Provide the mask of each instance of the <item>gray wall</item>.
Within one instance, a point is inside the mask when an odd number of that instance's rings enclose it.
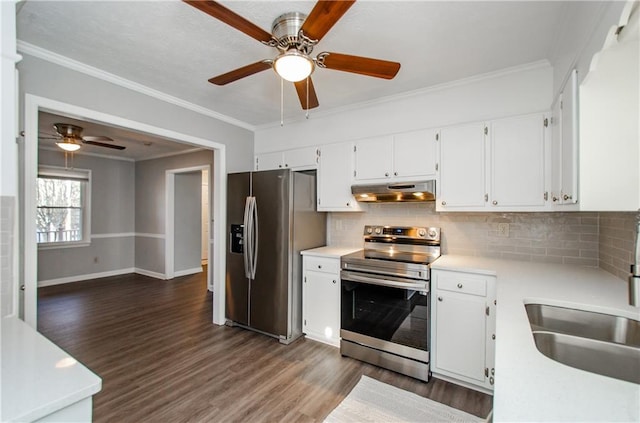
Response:
[[[167,170],[185,168],[204,165],[210,165],[213,170],[213,155],[211,151],[205,150],[186,154],[151,160],[139,161],[135,163],[136,175],[135,185],[136,197],[135,222],[136,241],[135,246],[135,267],[147,271],[164,274],[165,270],[165,182]],[[209,193],[213,203],[213,193]],[[196,255],[199,259],[200,252]],[[214,173],[212,169],[210,176]],[[210,183],[210,188],[214,185]]]
[[[174,239],[175,243],[174,254],[174,271],[176,272],[201,268],[202,244],[202,176],[201,172],[175,174],[175,193],[174,200],[175,204],[174,225],[175,234]]]
[[[25,54],[23,59],[18,65],[20,81],[20,97],[24,102],[24,94],[28,93],[143,123],[216,142],[226,145],[227,172],[252,170],[253,158],[253,133],[250,131],[131,90],[51,63]]]
[[[73,166],[80,169],[88,169],[92,170],[91,181],[91,230],[92,238],[90,246],[80,247],[38,250],[38,281],[46,282],[57,279],[134,268],[134,229],[135,193],[134,189],[135,171],[135,162],[116,160],[78,154],[74,154]],[[39,164],[64,167],[64,154],[60,151],[40,150],[38,160]]]

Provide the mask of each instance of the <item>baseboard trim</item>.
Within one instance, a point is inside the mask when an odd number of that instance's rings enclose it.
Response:
[[[201,267],[202,266],[194,268],[177,271],[174,272],[174,277],[186,276],[189,275],[203,272],[203,268]]]
[[[76,282],[100,278],[115,276],[132,273],[137,273],[134,268],[126,268],[124,269],[117,269],[117,270],[88,274],[72,276],[60,278],[38,281],[38,287],[43,287]]]
[[[167,280],[165,274],[151,271],[144,269],[139,268],[135,268],[134,270],[133,268],[133,272],[137,274],[163,280]]]

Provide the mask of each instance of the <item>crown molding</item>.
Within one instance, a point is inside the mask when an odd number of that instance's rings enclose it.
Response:
[[[96,78],[131,90],[177,106],[251,131],[255,131],[255,126],[190,102],[124,78],[78,61],[24,41],[18,39],[17,44],[17,48],[20,52],[49,62]]]
[[[543,68],[552,66],[547,59],[494,71],[431,86],[375,99],[317,112],[311,112],[308,120],[303,116],[283,121],[285,125],[299,123],[315,118],[324,118],[332,115],[344,113],[355,110],[398,101],[405,99],[428,94],[435,92],[505,76],[512,74]],[[258,131],[275,128],[281,126],[280,121],[256,126],[254,131]]]

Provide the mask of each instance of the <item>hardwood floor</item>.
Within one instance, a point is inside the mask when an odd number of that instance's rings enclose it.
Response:
[[[212,294],[208,292],[202,274],[162,281],[138,275],[126,275],[39,289],[39,331],[103,378],[103,390],[94,397],[94,422],[321,422],[345,397],[363,374],[481,417],[489,414],[492,400],[489,396],[436,379],[426,383],[349,358],[340,357],[339,349],[303,338],[285,347],[272,338],[245,330],[212,324]]]

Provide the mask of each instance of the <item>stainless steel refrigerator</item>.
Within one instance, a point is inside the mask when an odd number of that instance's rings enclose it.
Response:
[[[226,261],[226,318],[229,325],[237,325],[275,337],[286,345],[302,335],[302,260],[299,251],[325,245],[326,239],[326,214],[316,211],[316,172],[295,172],[288,169],[228,174],[227,201],[228,245]]]

